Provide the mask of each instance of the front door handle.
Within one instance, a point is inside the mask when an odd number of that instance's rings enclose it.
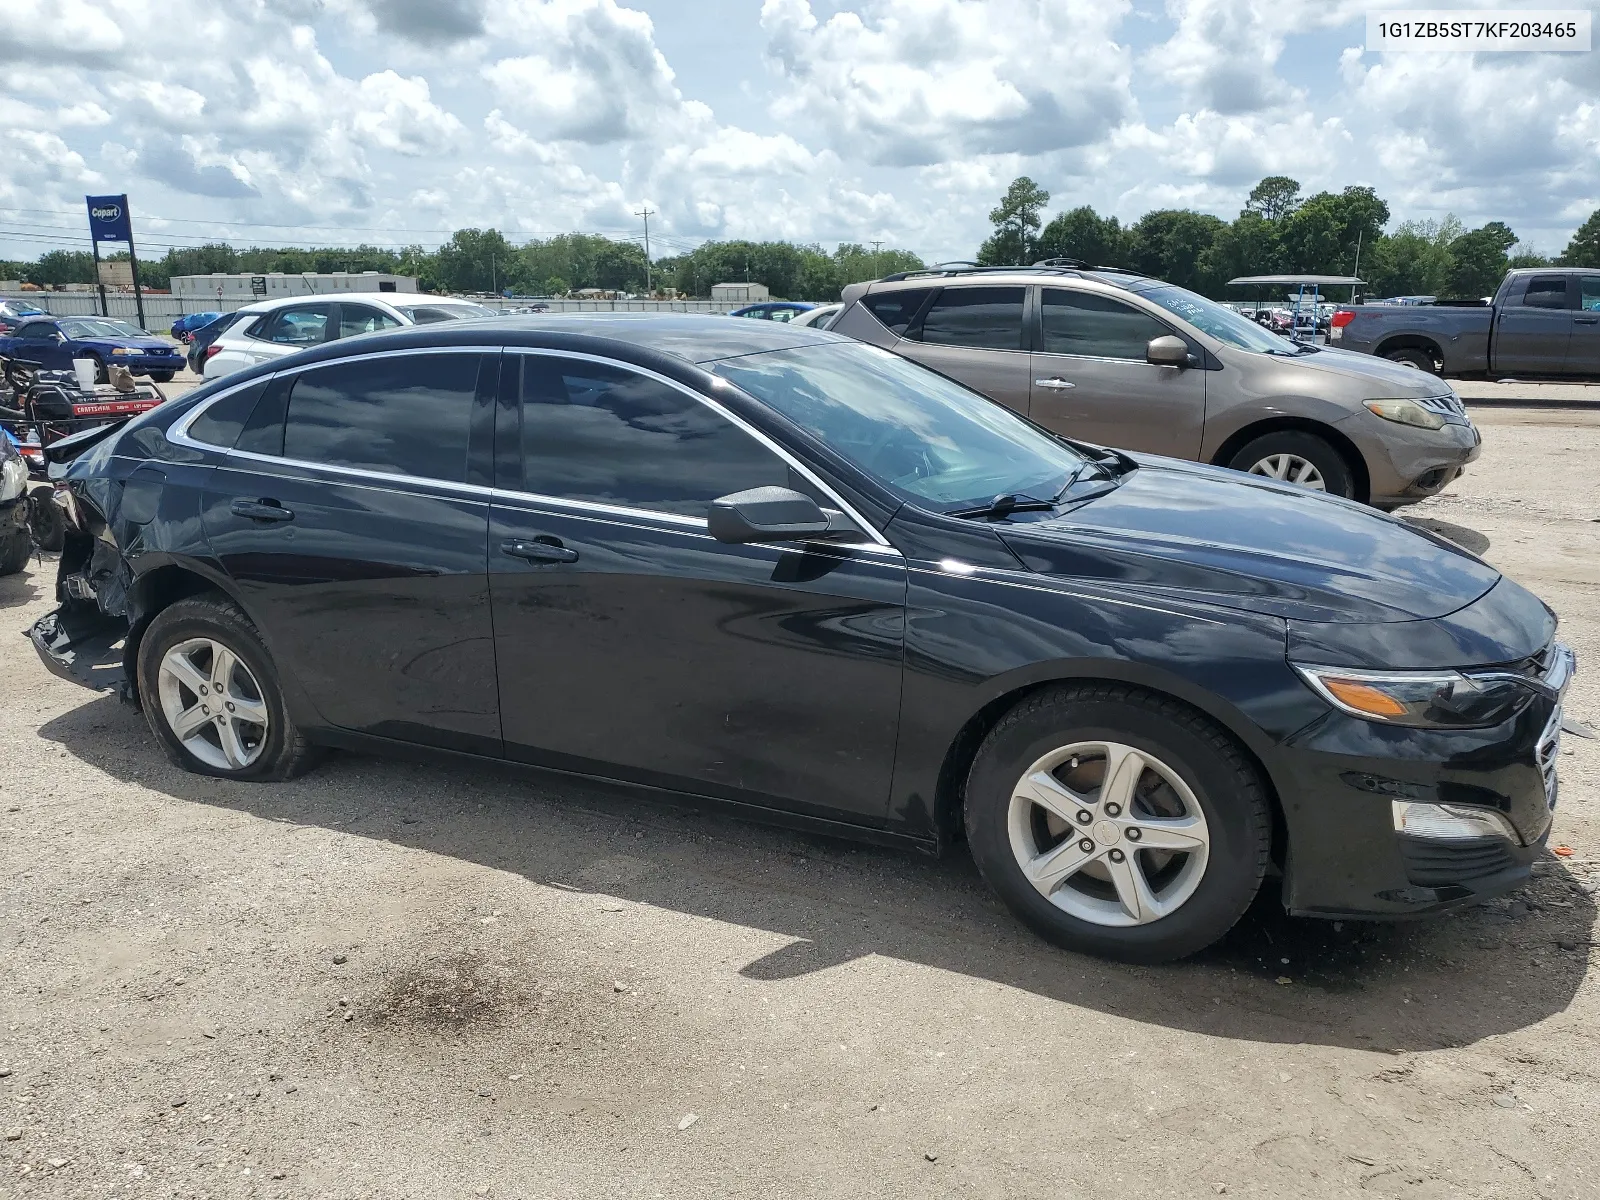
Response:
[[[285,522],[294,520],[293,512],[270,500],[254,500],[246,498],[235,498],[229,507],[233,514],[262,522]]]
[[[1600,317],[1578,317],[1574,319],[1576,324],[1593,324],[1600,323]]]
[[[1074,383],[1059,377],[1034,379],[1035,386],[1055,390],[1064,390],[1074,388]]]
[[[521,539],[513,539],[502,542],[500,548],[503,554],[532,562],[569,563],[577,561],[579,557],[577,552],[563,546],[557,538],[536,538],[527,540]]]

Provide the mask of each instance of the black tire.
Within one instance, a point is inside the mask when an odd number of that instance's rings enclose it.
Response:
[[[1314,466],[1322,478],[1326,493],[1352,499],[1355,493],[1355,477],[1350,464],[1334,446],[1318,435],[1298,430],[1281,430],[1262,435],[1248,443],[1235,453],[1226,465],[1232,469],[1248,472],[1257,464],[1275,455],[1289,454],[1306,461]]]
[[[87,356],[95,363],[96,374],[95,377],[96,383],[104,384],[109,382],[109,375],[107,367],[103,359],[98,355],[91,354]]]
[[[969,774],[965,799],[965,824],[971,851],[984,878],[1013,913],[1039,936],[1068,949],[1131,962],[1158,963],[1188,956],[1215,942],[1233,926],[1255,897],[1269,863],[1271,821],[1265,784],[1234,742],[1208,720],[1178,701],[1123,684],[1094,682],[1053,687],[1027,697],[1002,719],[983,741]],[[1055,748],[1098,739],[1115,740],[1158,757],[1188,785],[1205,816],[1210,838],[1209,858],[1195,891],[1174,912],[1147,923],[1117,928],[1069,914],[1035,889],[1024,874],[1010,843],[1008,815],[1013,789],[1025,770]]]
[[[174,376],[174,372],[170,371],[159,371],[149,373],[149,378],[156,383],[166,383],[171,381]]]
[[[55,501],[52,487],[42,485],[31,490],[28,495],[28,522],[33,542],[41,551],[58,552],[63,549],[65,530],[65,513]]]
[[[1391,361],[1416,368],[1429,374],[1438,375],[1439,371],[1436,361],[1430,353],[1424,350],[1408,348],[1388,351],[1382,356]]]
[[[0,576],[8,576],[20,572],[29,562],[33,554],[33,541],[26,527],[16,530],[0,543]]]
[[[180,600],[160,612],[150,623],[140,643],[137,668],[139,696],[147,721],[171,762],[194,773],[222,778],[268,781],[289,779],[313,765],[319,753],[294,724],[287,709],[272,659],[250,619],[226,597],[213,593]],[[231,769],[208,763],[189,750],[172,730],[163,712],[158,685],[158,670],[168,650],[187,639],[204,637],[222,644],[241,660],[255,680],[268,716],[267,735],[259,755],[243,769]]]

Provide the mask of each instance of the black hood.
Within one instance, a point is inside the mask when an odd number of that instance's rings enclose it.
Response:
[[[1046,574],[1115,581],[1144,590],[1176,592],[1212,603],[1311,622],[1376,622],[1430,619],[1464,608],[1490,590],[1501,577],[1493,568],[1451,543],[1364,506],[1236,472],[1142,455],[1139,468],[1123,476],[1119,487],[1049,519],[998,525],[1000,536],[1029,569]]]

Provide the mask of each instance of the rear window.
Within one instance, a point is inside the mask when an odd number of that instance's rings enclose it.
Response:
[[[929,288],[899,290],[870,294],[862,298],[861,302],[885,327],[898,336],[905,336],[909,326],[933,290]]]
[[[212,403],[189,425],[188,434],[194,440],[224,449],[233,448],[268,383],[268,379],[264,378]]]
[[[922,319],[920,339],[928,344],[1004,350],[1022,350],[1023,316],[1025,289],[1021,287],[960,287],[944,289]]]

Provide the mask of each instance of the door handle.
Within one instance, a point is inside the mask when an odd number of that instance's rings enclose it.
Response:
[[[246,498],[235,498],[229,507],[233,514],[262,522],[285,522],[294,520],[293,512],[270,500],[254,500]]]
[[[1590,325],[1600,323],[1600,317],[1578,317],[1574,319],[1576,324],[1583,324]]]
[[[1074,388],[1075,384],[1059,377],[1051,377],[1053,378],[1035,379],[1034,384],[1040,387],[1055,390],[1064,390]]]
[[[515,539],[502,542],[500,548],[503,554],[532,562],[569,563],[577,561],[579,557],[577,552],[563,546],[556,538],[537,538],[529,540]]]

